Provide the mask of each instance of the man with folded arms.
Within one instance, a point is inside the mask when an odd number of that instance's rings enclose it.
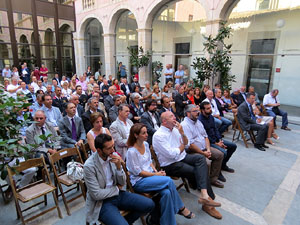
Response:
[[[212,185],[221,188],[225,187],[218,179],[221,169],[224,154],[220,151],[210,146],[210,142],[207,134],[202,124],[198,119],[199,113],[199,108],[195,105],[191,104],[191,105],[186,106],[185,112],[186,116],[181,124],[186,135],[189,141],[188,146],[188,150],[192,153],[198,153],[205,156],[208,161],[212,160],[211,161],[210,180]]]
[[[99,134],[95,140],[95,147],[97,151],[88,158],[84,165],[84,178],[87,189],[86,210],[87,208],[86,222],[90,224],[96,224],[99,220],[108,225],[124,225],[133,224],[139,217],[152,211],[154,207],[154,203],[151,199],[138,194],[130,193],[122,190],[122,186],[126,185],[126,178],[125,173],[122,169],[121,162],[122,159],[117,155],[114,154],[114,141],[111,136],[104,134]],[[119,210],[127,210],[131,212],[124,217],[121,215]]]
[[[173,113],[169,111],[161,114],[161,127],[154,133],[152,142],[155,153],[156,152],[161,168],[165,171],[168,176],[183,177],[187,178],[191,185],[199,190],[200,194],[198,202],[203,205],[202,209],[210,215],[221,220],[222,216],[214,207],[218,207],[222,205],[214,200],[215,196],[211,187],[208,176],[208,170],[205,157],[199,154],[188,154],[185,152],[185,148],[188,143],[188,140],[181,125],[177,122]]]

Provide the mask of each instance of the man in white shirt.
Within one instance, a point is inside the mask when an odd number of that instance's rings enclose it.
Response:
[[[20,87],[22,88],[20,89],[24,95],[26,95],[30,92],[26,87],[26,83],[23,81],[22,80]]]
[[[185,149],[189,142],[181,125],[177,122],[173,112],[168,111],[161,114],[161,127],[154,133],[152,142],[155,153],[156,152],[161,168],[164,169],[168,176],[183,177],[187,178],[190,184],[194,187],[196,187],[200,194],[198,201],[199,203],[204,205],[204,207],[209,207],[210,212],[204,211],[215,217],[222,218],[221,214],[216,211],[214,207],[218,207],[222,205],[214,200],[215,196],[211,187],[208,176],[208,170],[205,157],[199,154],[186,154]]]
[[[18,85],[18,79],[14,77],[13,77],[11,81],[11,85],[10,83],[7,87],[7,91],[9,92],[9,96],[15,98],[17,98],[16,92],[20,89],[21,89],[21,86]]]
[[[35,87],[34,88],[34,91],[35,93],[38,89],[39,91],[39,87],[37,83],[37,79],[36,76],[32,76],[32,81],[31,86]]]
[[[270,92],[270,93],[265,95],[263,99],[263,104],[265,107],[268,114],[274,118],[274,126],[276,126],[276,115],[282,116],[282,125],[281,129],[289,131],[292,129],[288,128],[288,116],[287,112],[283,111],[284,110],[279,109],[280,103],[278,96],[279,90],[277,89],[275,89]]]
[[[34,91],[37,92],[39,90],[41,90],[45,93],[47,91],[46,87],[44,87],[42,82],[43,81],[39,80],[37,82],[38,88]]]
[[[5,65],[5,67],[2,71],[2,76],[5,78],[9,78],[10,80],[12,72],[11,71],[9,67],[9,65]]]
[[[115,148],[117,152],[121,155],[123,159],[125,159],[127,151],[127,140],[129,136],[130,130],[133,123],[132,121],[128,119],[130,112],[129,106],[126,104],[121,104],[118,109],[118,117],[111,125],[109,129],[112,136],[115,142]]]
[[[146,100],[152,96],[152,91],[150,87],[150,83],[151,82],[147,81],[145,83],[145,88],[143,89],[141,95],[142,93],[143,100]]]
[[[202,100],[208,102],[211,104],[212,110],[212,116],[214,117],[215,125],[216,123],[216,127],[219,131],[221,135],[232,123],[231,121],[225,118],[220,116],[220,112],[219,112],[217,104],[215,99],[214,98],[213,92],[210,90],[209,90],[205,93],[207,97],[205,100]],[[220,89],[215,89],[218,90]]]
[[[166,81],[165,79],[165,83],[166,85],[169,81],[173,82],[173,75],[174,71],[172,67],[172,64],[167,64],[166,67],[164,74],[165,76]]]
[[[187,148],[191,153],[198,153],[205,156],[207,160],[211,160],[210,180],[212,185],[221,188],[225,186],[220,182],[218,180],[221,170],[222,163],[224,155],[222,152],[214,148],[210,147],[210,142],[207,134],[202,124],[198,119],[199,114],[199,110],[198,106],[190,104],[185,108],[185,112],[186,116],[181,124],[186,135],[189,141]]]

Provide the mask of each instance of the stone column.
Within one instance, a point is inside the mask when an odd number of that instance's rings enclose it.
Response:
[[[74,36],[73,40],[74,42],[74,50],[75,54],[76,68],[76,73],[77,75],[81,75],[85,72],[86,66],[86,61],[84,49],[84,38],[78,38]]]
[[[150,28],[143,28],[141,29],[137,29],[138,35],[138,46],[143,48],[144,52],[145,52],[148,50],[152,50],[152,29]],[[152,60],[150,57],[150,61],[148,66],[146,67],[140,68],[139,73],[139,81],[142,87],[145,83],[147,81],[151,82],[152,73],[151,64]]]
[[[103,34],[104,40],[104,47],[105,65],[105,74],[107,78],[110,75],[116,76],[116,63],[115,56],[116,50],[115,52],[116,34],[114,33],[105,33],[107,34]]]

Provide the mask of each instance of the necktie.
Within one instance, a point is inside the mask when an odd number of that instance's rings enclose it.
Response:
[[[73,117],[71,120],[72,122],[72,138],[73,140],[77,141],[76,127],[75,124]]]
[[[250,104],[249,106],[250,114],[252,119],[255,120],[256,118],[253,112],[252,106]]]
[[[42,134],[45,135],[45,132],[44,127],[41,127]]]

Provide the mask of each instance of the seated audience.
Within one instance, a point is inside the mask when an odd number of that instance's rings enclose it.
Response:
[[[62,96],[62,89],[60,87],[56,87],[55,92],[55,96],[53,97],[53,101],[52,105],[58,108],[59,108],[60,112],[63,113],[65,108],[65,104],[69,101],[68,100],[67,98]]]
[[[210,90],[209,89],[206,93],[207,98],[203,101],[209,102],[211,104],[212,110],[212,115],[214,119],[216,126],[220,133],[221,134],[223,134],[225,131],[232,123],[231,121],[221,116],[222,110],[221,113],[218,109],[218,107],[216,101],[213,97],[213,92]],[[220,89],[216,89],[216,91],[220,92]]]
[[[152,138],[154,133],[159,129],[160,125],[160,118],[159,113],[155,110],[157,110],[157,103],[155,99],[148,99],[146,103],[145,110],[141,117],[141,123],[142,123],[146,126],[148,135],[148,139],[147,141],[150,146],[152,145]]]
[[[174,99],[175,99],[176,116],[181,120],[182,118],[183,120],[184,114],[184,109],[186,105],[190,103],[186,96],[184,94],[184,86],[180,86],[178,90],[178,94],[176,95]]]
[[[245,131],[251,130],[255,130],[258,131],[257,137],[256,138],[256,142],[254,145],[254,147],[261,151],[265,151],[266,150],[264,149],[269,147],[265,145],[266,138],[267,140],[268,129],[268,125],[266,124],[260,125],[262,124],[257,124],[257,121],[254,113],[253,112],[252,105],[254,104],[255,100],[255,96],[253,93],[249,93],[248,92],[246,101],[241,104],[238,108],[237,117],[242,129]]]
[[[10,94],[7,96],[15,98],[17,97],[16,92],[17,94],[17,91],[21,89],[21,86],[18,85],[18,79],[15,77],[14,76],[11,80],[11,85],[10,83],[7,87],[7,92]]]
[[[53,85],[49,84],[46,86],[46,90],[45,94],[50,94],[52,97],[53,98],[55,94],[53,89],[53,92],[52,90],[52,86]]]
[[[208,85],[204,85],[201,93],[200,99],[200,103],[206,99],[207,98],[206,93],[210,88],[210,86]]]
[[[29,103],[35,103],[37,99],[37,98],[34,92],[34,87],[30,85],[28,85],[29,94],[28,92],[26,95],[26,97],[30,98],[28,99]]]
[[[104,117],[102,113],[98,112],[95,112],[90,115],[90,122],[93,126],[93,128],[88,131],[87,136],[87,141],[92,152],[96,152],[97,151],[94,144],[95,138],[100,134],[106,134],[111,135],[108,129],[104,127],[103,126],[103,121]]]
[[[109,110],[109,116],[110,122],[114,122],[117,119],[118,115],[118,110],[119,106],[121,103],[121,96],[117,95],[116,94],[113,98],[114,104]]]
[[[270,93],[265,95],[263,99],[263,104],[265,107],[267,112],[270,116],[274,117],[274,124],[276,127],[276,115],[282,116],[282,124],[281,129],[289,131],[292,129],[288,128],[288,116],[287,112],[283,111],[284,110],[279,109],[280,103],[278,96],[279,90],[277,89],[275,89],[270,92]]]
[[[145,82],[145,87],[142,91],[142,94],[143,100],[147,100],[147,99],[151,98],[153,93],[150,87],[150,82],[148,81]]]
[[[82,74],[81,76],[80,74],[79,79],[80,80],[76,81],[76,85],[75,90],[76,92],[76,87],[79,86],[81,86],[83,92],[87,91],[87,82]]]
[[[43,82],[40,80],[37,81],[38,88],[34,91],[37,92],[39,90],[43,90],[41,91],[46,92],[47,88],[46,90],[46,87],[43,86]]]
[[[75,144],[79,147],[83,144],[86,139],[86,135],[82,121],[80,117],[76,116],[76,109],[75,104],[71,103],[67,103],[65,111],[66,111],[67,115],[62,118],[58,123],[59,127],[59,130],[61,134],[61,147],[64,148],[73,148]]]
[[[234,115],[236,115],[237,111],[237,106],[234,102],[230,95],[230,91],[228,89],[224,90],[223,94],[222,99],[226,104],[227,102],[228,108],[226,111],[226,113],[224,113],[224,117],[232,121],[234,120]]]
[[[144,109],[142,103],[140,101],[141,97],[140,94],[136,93],[132,93],[131,96],[131,101],[132,99],[130,106],[129,104],[131,115],[132,113],[132,119],[133,123],[137,123],[140,122],[141,117],[144,112]],[[134,87],[138,88],[138,86],[136,86]]]
[[[66,82],[64,82],[62,86],[62,96],[67,98],[69,100],[72,93],[72,91],[73,90],[69,89],[69,84]]]
[[[130,133],[127,144],[129,148],[127,154],[127,160],[126,162],[128,170],[130,174],[130,181],[135,191],[139,193],[158,192],[160,195],[160,200],[159,202],[161,215],[160,218],[160,225],[176,225],[175,213],[178,213],[186,218],[191,219],[196,216],[186,208],[183,203],[171,178],[167,176],[165,172],[156,170],[152,163],[150,150],[147,142],[147,129],[145,125],[140,123],[131,126]]]
[[[228,167],[227,164],[232,155],[236,150],[237,146],[235,143],[225,140],[222,139],[222,137],[219,132],[216,128],[212,114],[211,104],[205,101],[200,104],[201,113],[198,119],[201,121],[205,129],[209,139],[211,146],[223,152],[224,156],[221,169],[227,172],[234,173],[234,169]],[[220,174],[219,179],[225,183],[225,179],[221,173]]]
[[[86,112],[82,114],[81,118],[84,125],[85,132],[88,133],[91,128],[92,130],[92,123],[90,121],[90,117],[92,113],[99,112],[103,115],[104,115],[104,112],[98,109],[98,105],[99,103],[97,98],[96,98],[93,97],[88,100],[88,104],[89,108]],[[108,128],[109,127],[109,123],[107,119],[104,116],[103,119],[103,126]]]
[[[45,113],[46,117],[46,121],[50,123],[55,127],[58,128],[58,121],[61,119],[62,115],[58,107],[52,106],[52,102],[53,102],[51,95],[46,95],[48,94],[44,95],[43,94],[42,100],[44,105],[42,109]]]
[[[104,112],[104,114],[105,118],[109,118],[107,113],[105,109],[105,107],[103,103],[104,102],[100,102],[100,94],[97,92],[96,92],[92,94],[92,97],[96,98],[98,100],[99,104],[98,109],[99,109]],[[87,106],[86,109],[87,110],[88,110]]]
[[[121,158],[113,153],[114,151],[114,141],[110,135],[104,134],[99,134],[95,140],[95,147],[97,151],[88,158],[84,165],[84,180],[87,187],[86,210],[86,222],[90,224],[95,224],[100,220],[107,225],[132,224],[141,216],[146,214],[152,211],[154,207],[154,203],[151,199],[138,194],[131,193],[122,190],[122,186],[126,185],[126,177],[121,165]],[[124,217],[120,214],[120,210],[127,210],[131,212]]]
[[[233,92],[230,94],[232,95],[230,95],[236,105],[238,106],[245,101],[243,97],[240,93],[240,89],[236,88],[235,88]]]
[[[37,148],[35,150],[35,157],[38,158],[42,155],[44,156],[46,163],[50,165],[50,164],[47,153],[53,154],[54,153],[59,149],[61,148],[60,141],[56,131],[54,127],[51,123],[46,122],[46,116],[43,110],[37,110],[34,115],[34,121],[37,123],[34,123],[29,126],[26,131],[26,142],[29,144],[38,144],[37,141],[36,136],[39,136],[43,134],[49,133],[53,134],[52,135],[49,140],[48,140]],[[50,145],[51,142],[53,146]]]
[[[121,104],[118,109],[118,116],[116,120],[111,124],[110,129],[109,127],[112,136],[115,142],[115,148],[117,152],[121,155],[123,159],[125,159],[127,151],[127,140],[129,136],[130,128],[132,127],[133,123],[128,117],[130,113],[130,111],[129,106],[125,104]]]
[[[38,110],[43,110],[43,96],[45,95],[41,94],[38,94],[36,98],[36,102],[35,102],[29,107],[29,111],[30,111],[32,116],[34,116],[35,112]]]
[[[131,90],[133,93],[136,88],[136,87],[140,87],[139,88],[138,94],[141,90],[139,89],[141,88],[137,78],[135,77],[134,76],[133,81],[131,84]]]
[[[243,98],[242,102],[246,101],[246,87],[245,86],[241,86],[240,89],[240,96],[242,96],[242,100]]]
[[[109,86],[107,80],[108,79],[103,78],[103,81],[100,86],[100,91],[103,98],[104,98],[108,95],[109,95],[108,89],[109,91]]]
[[[155,99],[158,105],[162,104],[160,103],[161,97],[160,90],[158,85],[154,85],[153,88],[152,99]]]
[[[198,106],[194,105],[187,105],[185,111],[186,116],[181,124],[186,135],[189,141],[188,145],[185,147],[192,153],[197,153],[205,156],[207,160],[211,160],[210,177],[210,181],[212,185],[221,188],[225,187],[221,182],[217,181],[220,174],[224,154],[220,151],[210,146],[210,142],[207,134],[202,124],[198,119],[199,114],[199,110]]]
[[[256,105],[260,105],[260,101],[258,95],[255,91],[255,88],[253,86],[249,86],[248,91],[248,93],[254,93],[255,95],[255,103]]]
[[[18,92],[21,91],[25,96],[31,92],[26,88],[26,84],[23,80],[20,85],[21,89],[18,90]]]
[[[118,79],[114,79],[113,81],[113,85],[116,89],[116,94],[119,95],[124,95],[124,92],[121,90]]]
[[[79,97],[76,95],[71,95],[69,101],[69,102],[74,104],[76,109],[76,113],[75,115],[81,118],[84,112],[84,108],[79,104]]]
[[[188,140],[181,125],[177,122],[173,113],[168,111],[163,113],[161,116],[161,127],[157,130],[153,136],[153,148],[157,155],[161,168],[165,171],[168,176],[184,177],[188,179],[189,183],[192,187],[196,187],[200,194],[198,202],[203,205],[203,210],[209,214],[220,219],[223,216],[213,207],[219,207],[221,204],[213,200],[215,197],[210,184],[208,176],[208,170],[205,157],[199,154],[186,154],[184,146],[188,144]]]
[[[129,85],[126,77],[122,78],[121,79],[122,83],[121,83],[120,87],[123,92],[125,95],[127,99],[127,102],[129,102],[129,98],[132,91],[131,88],[131,86]]]
[[[109,93],[104,99],[104,103],[106,112],[109,112],[110,108],[114,106],[114,103],[113,98],[116,94],[116,87],[114,86],[110,86],[108,90],[108,94]]]

